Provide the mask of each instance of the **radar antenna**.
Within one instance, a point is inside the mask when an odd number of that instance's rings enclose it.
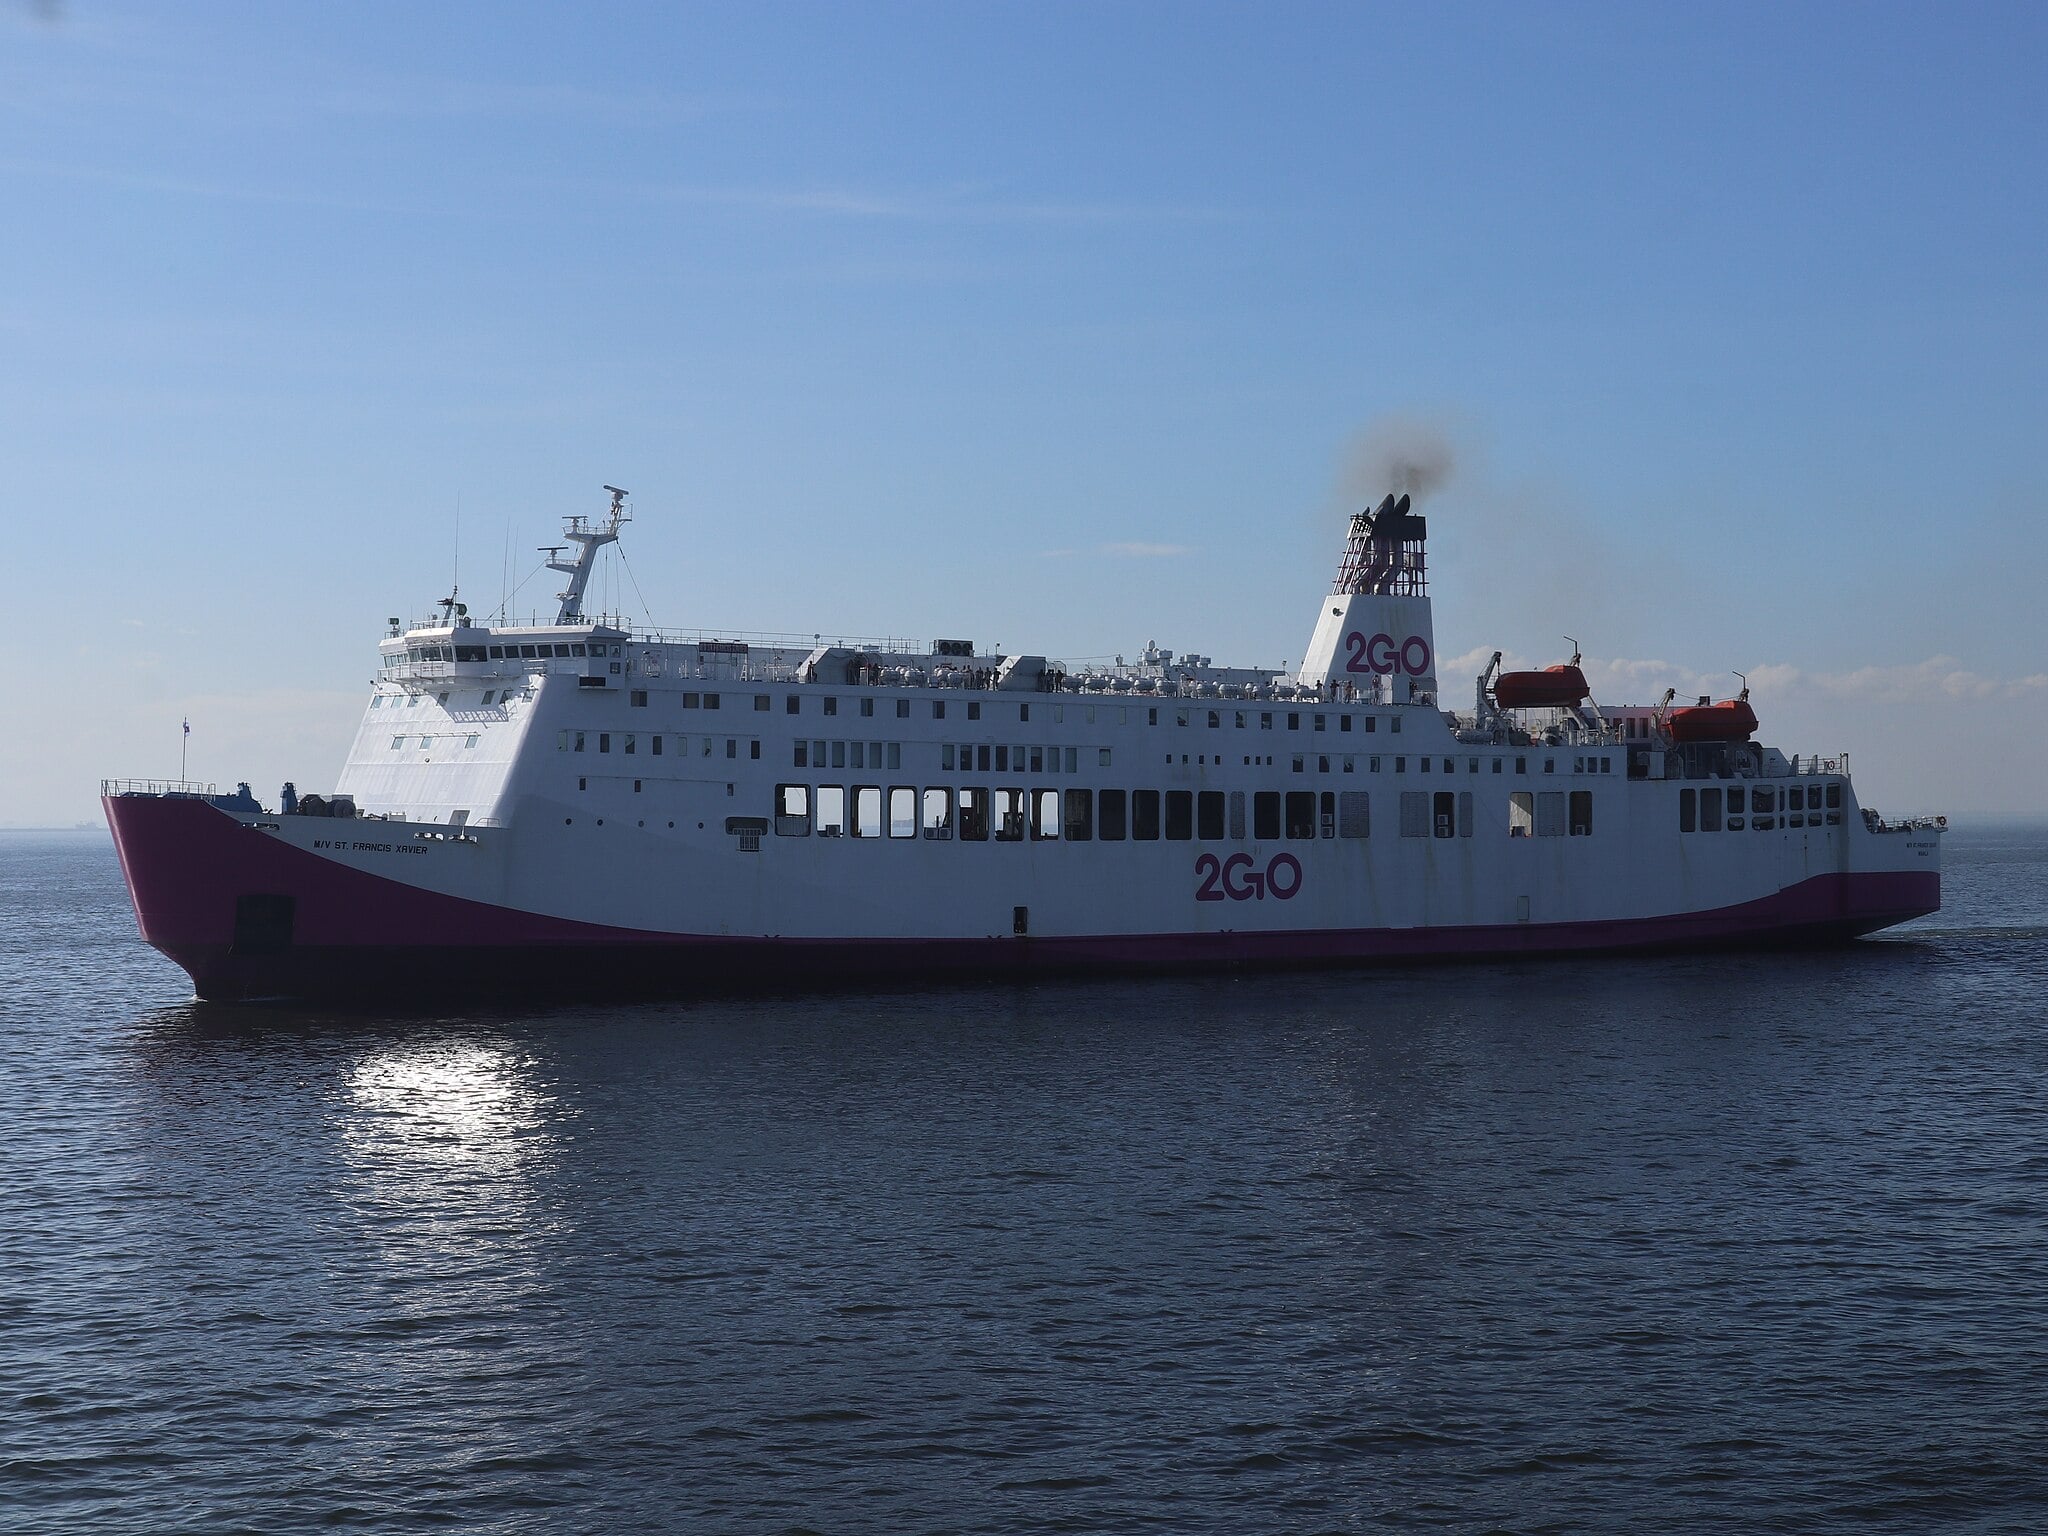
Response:
[[[632,517],[625,507],[627,491],[607,484],[602,488],[612,496],[608,516],[601,525],[581,515],[565,518],[564,531],[565,540],[580,546],[573,561],[566,562],[556,557],[566,545],[547,547],[542,552],[549,554],[548,568],[568,574],[570,581],[559,595],[561,606],[556,623],[564,625],[582,622],[582,598],[598,549],[617,540],[623,523]]]

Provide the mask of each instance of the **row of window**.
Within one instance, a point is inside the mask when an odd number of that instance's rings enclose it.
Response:
[[[639,733],[619,733],[563,730],[557,733],[558,751],[612,753],[615,734],[624,755],[637,755],[643,738]],[[649,734],[644,737],[649,755],[663,756],[668,738],[661,734]],[[719,756],[716,748],[719,738],[704,735],[697,737],[699,757]],[[723,738],[723,756],[728,759],[739,759],[742,738]],[[676,755],[686,757],[691,754],[691,737],[677,734],[674,738]],[[747,758],[760,760],[762,743],[759,739],[747,739],[744,744],[748,747]],[[871,766],[883,766],[878,759]],[[883,744],[874,743],[878,751]]]
[[[383,665],[388,668],[421,662],[479,662],[489,659],[543,659],[553,657],[604,657],[608,652],[604,643],[587,644],[582,642],[495,643],[487,646],[420,645],[411,647],[405,652],[385,656]],[[620,657],[622,645],[614,643],[608,647],[609,657]]]
[[[979,841],[1223,841],[1274,840],[1364,839],[1370,836],[1370,793],[1363,791],[1092,790],[1083,788],[815,786],[791,783],[775,786],[773,827],[777,835]],[[1470,838],[1474,827],[1473,793],[1416,791],[1400,793],[1400,837]],[[1568,823],[1565,793],[1511,795],[1511,835],[1559,835]],[[1573,836],[1592,833],[1592,794],[1583,790],[1569,795],[1569,822]]]
[[[1733,786],[1725,788],[1682,789],[1679,798],[1679,823],[1681,832],[1735,830],[1771,830],[1781,823],[1788,828],[1841,824],[1842,784],[1837,783],[1781,786]]]
[[[1209,729],[1223,728],[1226,715],[1237,730],[1251,728],[1249,722],[1256,714],[1259,729],[1274,730],[1276,719],[1284,712],[1287,730],[1301,730],[1305,712],[1288,712],[1179,708],[1173,711],[1176,726],[1195,726],[1204,715]],[[1158,726],[1161,706],[1100,706],[1078,704],[1084,723],[1096,724],[1098,708],[1116,708],[1116,724],[1129,724],[1133,707],[1145,708],[1146,724]],[[722,709],[722,693],[686,690],[678,695],[682,709]],[[1355,719],[1363,723],[1356,728],[1369,735],[1378,731],[1380,716],[1339,714],[1334,716],[1338,733],[1352,733]],[[856,700],[860,717],[874,717],[877,712],[877,698],[865,695]],[[841,700],[828,694],[819,699],[822,715],[837,717]],[[1307,713],[1311,731],[1324,732],[1333,716],[1324,713]],[[949,699],[928,700],[933,720],[947,720]],[[892,701],[896,718],[911,718],[912,699],[898,697]],[[628,692],[630,707],[649,707],[649,690],[635,689]],[[785,714],[800,715],[803,695],[794,692],[785,696]],[[772,694],[750,695],[754,712],[772,711]],[[982,701],[965,701],[965,719],[982,720]],[[1051,708],[1053,723],[1064,723],[1066,704],[1041,705],[1039,709]],[[1030,722],[1034,705],[1021,701],[1016,707],[1019,722]],[[1388,717],[1390,733],[1400,733],[1404,718],[1397,714]]]
[[[418,750],[427,751],[433,748],[436,738],[432,735],[423,735],[417,738]],[[409,738],[403,735],[392,737],[390,751],[399,751],[404,749]],[[466,749],[473,749],[478,745],[480,738],[479,734],[467,734],[463,744]]]

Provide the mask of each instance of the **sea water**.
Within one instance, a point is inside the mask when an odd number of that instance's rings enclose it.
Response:
[[[195,1004],[183,974],[141,943],[105,836],[0,835],[0,1529],[49,1532],[592,1531],[2042,1530],[2048,1511],[2048,831],[1960,829],[1947,837],[1945,910],[1893,933],[1832,950],[1039,985],[618,1007],[331,1014]]]

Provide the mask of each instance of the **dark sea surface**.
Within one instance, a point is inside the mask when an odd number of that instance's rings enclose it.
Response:
[[[0,834],[0,1530],[45,1532],[416,1531],[2043,1531],[2048,1519],[2048,831],[1957,830],[1947,840],[1947,908],[1906,930],[1832,951],[917,992],[834,998],[369,1017],[195,1005],[183,974],[141,943],[105,836]]]

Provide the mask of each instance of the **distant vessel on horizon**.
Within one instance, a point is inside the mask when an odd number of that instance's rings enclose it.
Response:
[[[1404,494],[1356,515],[1302,666],[1289,675],[1148,645],[1135,662],[1073,668],[1043,653],[985,651],[971,642],[651,631],[582,608],[595,557],[630,521],[624,492],[613,487],[606,517],[571,517],[548,563],[568,577],[553,625],[479,626],[451,593],[425,621],[386,625],[373,692],[332,795],[283,793],[276,809],[201,785],[106,780],[101,791],[143,937],[189,971],[201,998],[405,998],[478,989],[587,995],[1104,970],[1296,965],[1847,940],[1939,908],[1940,819],[1891,824],[1858,804],[1844,759],[1789,755],[1751,740],[1759,724],[1748,699],[1597,706],[1578,662],[1502,674],[1497,651],[1463,712],[1440,706],[1423,519]]]

